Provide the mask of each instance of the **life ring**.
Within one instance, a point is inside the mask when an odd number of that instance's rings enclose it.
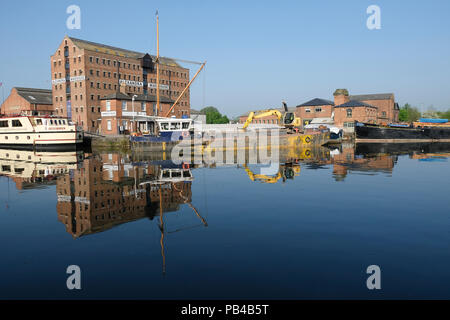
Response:
[[[310,158],[311,156],[311,150],[307,149],[306,149],[303,154],[304,156],[304,158]]]
[[[183,163],[182,166],[183,169],[185,170],[189,169],[190,165],[189,167],[189,163]]]
[[[304,142],[308,144],[311,142],[312,138],[310,135],[308,135],[304,137]]]

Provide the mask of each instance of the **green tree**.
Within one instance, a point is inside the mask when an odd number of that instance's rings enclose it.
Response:
[[[420,112],[416,107],[412,107],[409,103],[407,103],[402,107],[400,108],[399,113],[399,121],[404,122],[412,122],[416,121],[421,117],[421,113]]]
[[[209,124],[224,124],[229,123],[229,119],[226,115],[222,115],[216,108],[212,106],[208,106],[200,110],[201,113],[206,115],[206,123]]]
[[[450,119],[450,109],[446,111],[440,111],[436,113],[438,113],[438,117],[442,119]]]

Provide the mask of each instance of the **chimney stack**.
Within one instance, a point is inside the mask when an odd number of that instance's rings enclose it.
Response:
[[[336,90],[333,95],[334,95],[334,100],[335,106],[337,106],[345,103],[349,101],[349,94],[347,89],[336,89]]]

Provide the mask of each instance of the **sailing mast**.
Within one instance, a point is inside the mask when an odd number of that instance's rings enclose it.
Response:
[[[158,11],[156,11],[156,22],[157,42],[157,48],[156,65],[156,86],[157,106],[157,114],[159,109],[160,110],[160,100],[159,81],[159,20]]]

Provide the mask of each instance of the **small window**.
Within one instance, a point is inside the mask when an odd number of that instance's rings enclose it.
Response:
[[[110,131],[112,130],[111,120],[108,120],[107,123],[107,130]]]
[[[312,111],[308,108],[306,108],[305,111],[306,113],[310,113]]]
[[[2,120],[4,121],[0,121],[0,128],[7,127],[8,127],[8,121],[6,120]]]
[[[20,121],[21,120],[12,120],[12,127],[22,127],[22,125]]]
[[[37,119],[36,122],[37,125],[42,125],[42,119]]]
[[[180,129],[180,123],[171,123],[170,128],[171,130],[175,130]]]
[[[353,117],[352,116],[352,109],[347,109],[346,111],[348,119],[349,118]]]
[[[112,101],[108,100],[106,102],[106,111],[110,111],[111,109],[111,102]]]
[[[321,107],[317,107],[316,109],[315,107],[315,112],[320,113],[318,112],[322,112],[322,108]]]

